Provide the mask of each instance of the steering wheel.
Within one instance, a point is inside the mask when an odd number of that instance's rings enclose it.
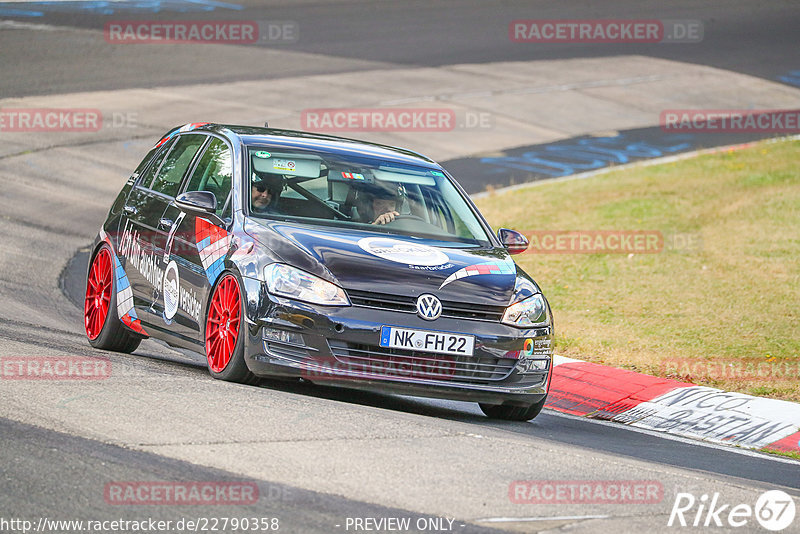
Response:
[[[387,224],[390,224],[397,221],[404,220],[416,220],[420,221],[425,222],[424,219],[418,216],[411,214],[401,214],[396,216],[395,217],[395,218]]]

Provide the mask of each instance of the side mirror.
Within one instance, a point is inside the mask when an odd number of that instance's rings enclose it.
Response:
[[[521,233],[510,229],[502,228],[499,229],[497,234],[498,238],[503,245],[512,255],[521,253],[527,250],[529,243],[528,239]]]
[[[215,195],[208,191],[190,191],[180,194],[175,200],[175,204],[181,209],[191,212],[209,214],[215,214],[217,207],[217,200]]]

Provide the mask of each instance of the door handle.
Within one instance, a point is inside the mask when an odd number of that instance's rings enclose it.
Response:
[[[164,229],[171,228],[174,223],[175,222],[171,219],[167,218],[161,218],[158,223],[159,227],[159,228]]]
[[[126,214],[130,215],[134,215],[138,213],[138,209],[134,206],[130,205],[124,205],[123,210]]]

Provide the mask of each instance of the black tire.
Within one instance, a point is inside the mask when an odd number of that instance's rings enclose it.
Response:
[[[529,421],[535,418],[542,410],[546,401],[546,397],[540,401],[527,407],[504,405],[499,405],[479,403],[481,409],[488,418],[512,421]]]
[[[210,374],[213,378],[226,381],[251,385],[259,384],[260,379],[249,370],[246,364],[244,356],[244,339],[247,334],[244,318],[245,317],[242,280],[237,273],[230,271],[224,271],[220,275],[211,293],[206,312],[204,331],[204,344],[206,355],[207,366]],[[215,371],[208,353],[209,342],[208,344],[209,317],[212,311],[211,304],[226,277],[231,277],[235,280],[239,295],[239,329],[235,345],[229,360],[222,370]]]
[[[117,291],[115,278],[113,274],[113,263],[112,261],[111,290],[109,308],[104,320],[102,328],[96,338],[92,339],[87,330],[87,338],[92,347],[105,350],[126,353],[132,353],[140,344],[141,338],[133,333],[123,324],[118,315],[116,297]],[[92,258],[87,276],[87,288],[89,283],[88,279],[91,275],[91,266],[102,253],[107,253],[112,260],[114,256],[109,245],[104,243]],[[85,323],[86,321],[86,301],[85,303]],[[89,299],[87,294],[84,299]]]

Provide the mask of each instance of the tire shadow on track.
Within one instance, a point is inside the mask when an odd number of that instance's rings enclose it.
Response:
[[[264,381],[262,387],[350,404],[354,404],[475,425],[475,432],[479,433],[481,428],[498,430],[549,442],[555,447],[566,445],[585,448],[587,454],[603,452],[663,465],[762,483],[766,490],[780,485],[800,498],[800,465],[791,465],[764,455],[749,454],[745,461],[740,451],[717,446],[713,447],[685,440],[666,439],[659,435],[637,431],[620,424],[564,416],[547,408],[534,420],[527,422],[508,422],[488,419],[476,408],[478,404],[400,396],[301,383],[289,384]]]
[[[719,447],[710,447],[684,440],[678,441],[630,429],[620,424],[564,416],[547,408],[534,420],[527,422],[508,422],[488,419],[478,409],[475,403],[448,401],[410,397],[314,384],[299,381],[293,382],[265,379],[259,385],[264,389],[393,411],[474,425],[477,433],[482,428],[502,431],[551,442],[554,447],[566,445],[585,448],[588,455],[598,451],[664,465],[763,483],[764,489],[776,486],[797,490],[794,494],[800,497],[800,465],[789,465],[766,456],[752,454],[744,461],[740,452]]]

